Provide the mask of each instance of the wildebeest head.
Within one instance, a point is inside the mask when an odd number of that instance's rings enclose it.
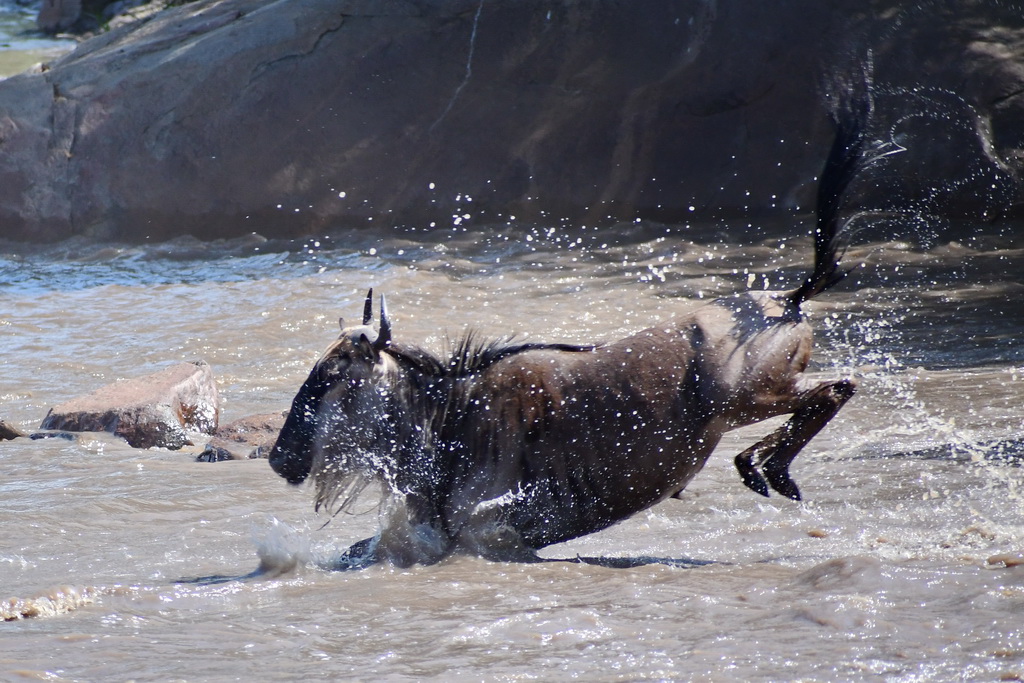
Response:
[[[355,495],[365,482],[361,477],[368,471],[381,471],[380,463],[361,462],[365,459],[378,458],[388,450],[389,437],[386,420],[386,383],[381,381],[385,369],[381,353],[391,342],[391,331],[383,295],[381,299],[381,316],[379,333],[372,328],[372,288],[367,296],[362,324],[347,328],[341,319],[342,334],[323,354],[294,398],[290,412],[269,457],[271,467],[291,484],[300,484],[312,473],[317,481],[317,506],[330,506],[347,490],[346,500]]]

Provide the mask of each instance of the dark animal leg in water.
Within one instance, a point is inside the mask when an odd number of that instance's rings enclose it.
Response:
[[[789,466],[799,452],[832,418],[857,389],[855,383],[849,379],[820,385],[808,393],[803,404],[786,423],[760,441],[736,456],[735,463],[745,485],[761,495],[769,496],[769,486],[782,495],[797,501],[801,500],[799,489],[789,476]]]
[[[347,571],[363,569],[376,564],[380,561],[375,549],[379,538],[375,536],[355,543],[327,566],[321,568],[333,571]]]
[[[176,584],[215,585],[238,581],[244,581],[261,578],[274,578],[281,573],[272,573],[262,566],[251,572],[243,575],[210,575],[198,577],[186,577],[178,579],[172,583]]]

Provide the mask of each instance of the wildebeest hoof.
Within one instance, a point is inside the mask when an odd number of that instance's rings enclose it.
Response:
[[[744,453],[737,456],[734,460],[735,465],[745,485],[755,492],[766,497],[770,496],[767,482],[756,469],[753,464],[751,455]]]
[[[795,501],[801,501],[802,499],[800,492],[797,486],[790,476],[788,470],[788,462],[786,465],[773,467],[770,459],[762,468],[765,476],[771,488],[780,494]]]

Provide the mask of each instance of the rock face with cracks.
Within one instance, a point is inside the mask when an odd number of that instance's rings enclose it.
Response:
[[[974,219],[1022,216],[1021,177],[1024,160],[1024,16],[1008,4],[935,0],[918,3],[805,0],[753,3],[736,0],[670,0],[646,3],[604,0],[201,0],[95,37],[47,68],[0,81],[0,237],[44,242],[74,235],[138,241],[190,234],[207,239],[256,233],[287,237],[361,226],[398,225],[420,229],[435,225],[569,220],[590,225],[639,218],[676,223],[693,219],[786,217],[812,208],[814,179],[832,135],[825,114],[828,83],[853,79],[870,53],[876,85],[878,140],[905,151],[888,159],[881,179],[860,183],[860,204]]]
[[[150,375],[107,385],[86,396],[74,399],[52,408],[40,426],[41,429],[73,431],[108,431],[125,439],[132,446],[137,448],[162,447],[175,450],[192,443],[188,435],[189,431],[211,434],[217,429],[219,410],[219,396],[210,366],[203,361],[192,363],[180,363]]]

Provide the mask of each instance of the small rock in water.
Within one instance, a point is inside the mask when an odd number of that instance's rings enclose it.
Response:
[[[213,442],[217,439],[212,439],[206,445],[204,449],[196,458],[196,462],[210,462],[208,463],[245,459],[245,457],[241,457],[236,453]]]
[[[823,562],[797,575],[795,582],[799,584],[821,590],[830,590],[874,583],[881,570],[881,563],[873,557],[861,556],[851,556],[834,558]]]
[[[986,563],[986,567],[991,568],[1006,568],[1024,565],[1024,553],[1002,553],[987,558]]]
[[[4,421],[0,419],[0,441],[7,440],[12,440],[17,438],[26,436],[26,434],[20,430]]]
[[[86,396],[74,399],[52,408],[40,426],[41,429],[72,431],[108,431],[123,438],[132,446],[138,448],[163,447],[174,450],[191,443],[187,431],[213,433],[217,428],[219,412],[219,396],[210,366],[201,360],[193,363],[180,363],[150,375],[107,385]]]
[[[282,412],[250,416],[236,420],[218,428],[204,450],[196,458],[198,462],[215,462],[261,458],[267,457],[284,423],[288,412]]]

